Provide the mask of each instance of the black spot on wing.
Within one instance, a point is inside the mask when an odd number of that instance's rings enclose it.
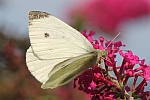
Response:
[[[49,37],[49,33],[44,33],[44,35],[47,39]]]

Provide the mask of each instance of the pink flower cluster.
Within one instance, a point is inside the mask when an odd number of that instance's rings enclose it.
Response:
[[[77,10],[73,11],[73,17],[80,16],[93,26],[95,26],[104,31],[112,33],[118,33],[116,31],[121,22],[123,22],[129,20],[134,19],[141,16],[148,15],[150,14],[150,4],[149,0],[92,0],[92,1],[86,4],[81,7],[76,8],[76,9]]]
[[[120,47],[125,46],[121,41],[117,42],[106,41],[106,44],[103,37],[100,37],[99,40],[95,40],[91,37],[95,34],[92,30],[87,36],[86,31],[81,32],[91,43],[95,49],[103,50],[106,46],[107,47],[106,49],[108,53],[107,57],[105,58],[103,67],[95,66],[93,66],[81,75],[74,80],[74,88],[78,87],[78,89],[85,92],[86,93],[92,95],[91,100],[111,100],[124,99],[128,100],[131,98],[137,99],[138,98],[142,98],[142,100],[147,100],[148,96],[150,96],[150,91],[146,91],[144,90],[147,85],[147,81],[150,81],[150,66],[149,66],[145,64],[145,60],[140,60],[139,57],[133,54],[132,51],[124,51],[120,50]],[[120,56],[119,55],[123,58],[121,63],[120,66],[117,66],[116,56]],[[127,83],[131,77],[132,80],[133,78],[133,83],[130,82],[130,87]],[[137,83],[138,78],[141,78],[142,81],[139,83]],[[113,71],[114,75],[111,75]]]

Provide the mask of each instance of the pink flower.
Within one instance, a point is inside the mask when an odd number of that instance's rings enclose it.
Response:
[[[135,95],[131,95],[134,96],[136,98],[147,98],[147,96],[150,96],[150,91],[146,91],[146,93],[144,90],[147,85],[147,81],[150,80],[150,67],[143,63],[145,63],[145,59],[141,60],[140,60],[138,56],[134,55],[132,51],[125,52],[125,54],[121,49],[120,51],[120,47],[125,46],[121,41],[117,42],[105,41],[106,40],[102,37],[99,38],[99,40],[95,40],[91,37],[96,33],[92,31],[88,34],[86,34],[86,31],[82,32],[82,33],[91,43],[95,49],[104,50],[104,47],[108,54],[106,58],[104,60],[104,66],[98,67],[100,66],[93,66],[81,75],[74,80],[74,85],[75,89],[77,87],[76,84],[79,84],[78,90],[83,91],[87,94],[90,94],[91,96],[91,100],[117,100],[118,98],[123,99],[125,99],[126,94],[122,94],[126,91],[127,93],[130,92],[131,92]],[[116,65],[116,54],[120,54],[120,55],[123,59],[122,64],[119,66]],[[134,79],[133,84],[132,86],[128,86],[127,83],[130,78],[132,78]],[[138,77],[139,77],[143,78],[142,82],[138,84],[137,85],[137,81]],[[110,71],[114,73],[115,76],[110,75]],[[133,68],[136,66],[138,66],[137,68]]]
[[[130,87],[128,86],[126,86],[125,89],[128,93],[130,91]]]
[[[141,63],[140,62],[139,57],[135,55],[133,55],[132,51],[130,51],[124,54],[122,51],[119,51],[120,55],[123,56],[126,61],[128,61],[128,64],[133,65]]]
[[[97,85],[96,84],[93,80],[88,88],[88,89],[92,90],[90,89],[95,89]]]
[[[85,29],[82,33],[91,43],[93,43],[93,39],[92,36],[96,34],[95,33],[94,31],[90,31],[90,32],[87,36],[86,33],[85,35],[86,31]]]
[[[88,3],[83,5],[82,7],[78,7],[72,12],[72,16],[75,17],[77,16],[81,18],[82,17],[88,23],[92,26],[95,26],[104,31],[109,32],[112,34],[114,33],[118,33],[116,31],[119,25],[123,22],[128,21],[132,19],[134,19],[141,16],[148,15],[150,12],[150,4],[149,0],[93,0]]]
[[[137,69],[133,70],[137,72],[142,70],[142,72],[136,74],[143,76],[142,77],[146,79],[144,80],[150,81],[150,66],[149,66],[145,64],[144,65],[145,60],[146,59],[142,60],[141,59],[140,67],[136,68]]]
[[[150,66],[147,66],[143,68],[144,76],[144,78],[148,81],[150,81]]]
[[[129,69],[126,71],[126,75],[130,76],[130,77],[134,76],[134,70]]]

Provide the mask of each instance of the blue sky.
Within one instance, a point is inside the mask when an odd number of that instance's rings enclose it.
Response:
[[[67,18],[66,17],[69,10],[70,9],[74,7],[72,6],[77,6],[79,4],[78,0],[5,0],[4,4],[5,4],[4,6],[0,8],[0,24],[3,24],[7,26],[11,29],[11,28],[16,30],[16,29],[18,30],[20,34],[16,34],[21,37],[27,36],[27,34],[25,34],[25,31],[27,31],[28,16],[28,12],[34,10],[46,11],[47,12],[57,17],[66,22],[67,22]]]

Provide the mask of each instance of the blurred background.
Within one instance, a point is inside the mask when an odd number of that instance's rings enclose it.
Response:
[[[150,40],[149,42],[150,34],[150,0],[91,0],[48,0],[50,1],[44,0],[0,0],[0,100],[80,100],[90,100],[90,96],[76,89],[73,89],[73,83],[70,83],[64,86],[51,90],[44,90],[40,88],[40,83],[31,75],[27,69],[25,62],[25,55],[26,51],[29,46],[28,27],[28,12],[33,10],[44,11],[49,13],[53,15],[72,26],[78,30],[83,31],[84,29],[88,31],[92,30],[96,32],[95,39],[99,39],[99,36],[103,36],[107,40],[111,40],[121,31],[123,32],[119,35],[115,41],[121,40],[126,46],[123,50],[132,50],[134,54],[138,55],[142,59],[146,59],[146,64],[150,66]],[[148,85],[146,89],[148,90],[150,89],[150,85]],[[119,65],[121,61],[117,60]]]

